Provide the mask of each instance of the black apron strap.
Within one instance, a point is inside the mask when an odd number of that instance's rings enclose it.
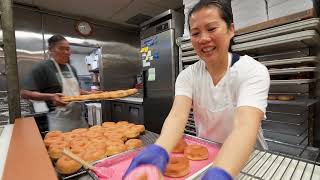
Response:
[[[237,53],[232,53],[232,58],[231,67],[240,59],[240,55],[236,54]]]

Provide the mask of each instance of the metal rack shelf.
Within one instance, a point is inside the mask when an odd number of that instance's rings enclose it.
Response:
[[[259,40],[242,43],[233,45],[231,48],[234,52],[241,52],[252,53],[254,54],[258,52],[261,53],[272,52],[272,51],[276,52],[284,50],[302,48],[318,45],[320,41],[320,37],[316,30],[307,30],[305,31],[297,32],[268,38]]]
[[[305,106],[310,106],[318,102],[318,100],[314,99],[294,99],[296,100],[286,101],[272,100],[268,100],[268,104],[272,104],[287,105]]]
[[[180,60],[184,63],[191,62],[195,62],[199,60],[199,58],[196,54],[196,56],[190,56],[184,57]]]
[[[315,29],[319,31],[320,33],[320,25],[319,27],[320,22],[319,18],[312,18],[310,19],[309,19],[292,23],[276,27],[271,28],[264,30],[259,31],[238,36],[235,37],[234,40],[235,43],[241,43],[245,42],[250,41],[267,38],[274,36],[277,36],[286,34],[299,31],[310,30]]]
[[[307,84],[316,82],[316,79],[295,79],[291,80],[271,80],[271,85],[288,85],[303,84]]]
[[[265,180],[274,179],[272,180],[289,179],[301,179],[316,180],[320,179],[320,165],[315,161],[311,161],[281,153],[277,153],[266,151],[259,151],[257,150],[252,153],[249,160],[239,176],[235,179],[242,180],[250,180],[254,179]],[[315,159],[319,158],[318,154]]]
[[[266,66],[283,65],[287,65],[303,63],[318,63],[317,58],[316,56],[309,56],[307,57],[292,58],[286,59],[276,60],[266,61],[262,61],[260,62]]]
[[[315,72],[317,71],[317,67],[299,67],[301,68],[297,67],[299,68],[291,68],[275,69],[269,69],[269,74],[271,75],[275,75],[292,74],[297,74],[303,72]]]

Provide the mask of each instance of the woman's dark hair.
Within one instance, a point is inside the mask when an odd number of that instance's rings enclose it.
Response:
[[[63,36],[59,34],[56,34],[54,35],[48,39],[48,44],[49,48],[53,47],[54,46],[58,43],[62,41],[66,41],[65,37],[63,37]]]
[[[190,25],[189,23],[191,15],[196,12],[204,8],[211,7],[216,7],[219,9],[219,13],[221,17],[226,23],[228,28],[230,28],[230,27],[233,22],[233,16],[231,6],[231,0],[200,0],[191,10],[188,15],[188,26],[190,30]]]

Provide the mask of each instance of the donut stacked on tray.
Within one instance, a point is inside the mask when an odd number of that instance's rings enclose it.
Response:
[[[189,160],[195,161],[199,161],[208,159],[208,149],[204,146],[203,146],[196,144],[187,144],[184,139],[181,139],[172,151],[172,153],[180,153],[184,155],[182,156],[170,156],[169,164],[168,164],[166,169],[165,176],[172,177],[174,178],[183,177],[189,174],[190,165]]]
[[[52,131],[47,133],[44,139],[45,146],[47,147],[48,153],[50,157],[55,163],[56,168],[59,173],[64,174],[71,174],[77,172],[81,167],[81,165],[61,153],[66,148],[86,161],[90,163],[125,151],[143,146],[143,142],[139,139],[139,135],[145,131],[145,127],[142,125],[137,125],[130,123],[126,121],[121,121],[117,123],[113,122],[106,122],[101,125],[103,126],[94,126],[90,128],[83,128],[75,129],[70,132]]]
[[[128,89],[126,90],[108,91],[100,93],[84,95],[74,96],[66,96],[62,97],[62,100],[66,102],[79,101],[83,101],[98,100],[113,99],[122,98],[133,95],[134,94],[138,92],[138,90],[136,89]]]

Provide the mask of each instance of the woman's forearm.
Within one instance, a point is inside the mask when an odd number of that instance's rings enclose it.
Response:
[[[167,152],[171,152],[172,150],[180,139],[183,134],[190,110],[192,101],[188,98],[184,96],[180,96],[176,97],[172,108],[162,128],[160,136],[155,143],[163,147]]]
[[[234,177],[237,176],[244,166],[248,159],[256,143],[258,130],[260,126],[260,120],[262,117],[262,112],[256,109],[249,109],[252,107],[241,107],[236,114],[236,117],[234,125],[233,130],[224,143],[220,150],[218,155],[214,161],[214,166],[221,167],[229,173]]]

